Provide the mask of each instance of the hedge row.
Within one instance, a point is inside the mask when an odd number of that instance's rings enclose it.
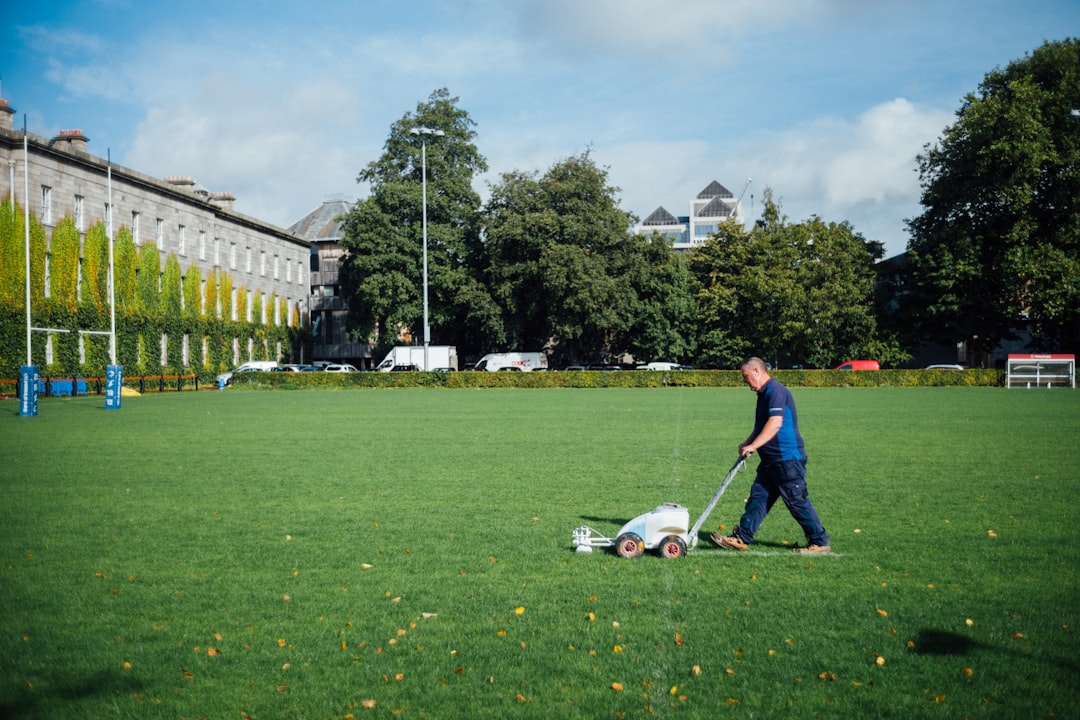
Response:
[[[737,370],[694,370],[690,371],[571,371],[522,373],[510,372],[389,373],[373,372],[347,373],[244,373],[234,377],[230,389],[245,390],[277,390],[434,387],[447,388],[632,388],[674,386],[693,387],[743,387],[741,373]],[[905,387],[960,386],[999,387],[1004,385],[1004,371],[980,369],[960,371],[959,370],[913,370],[847,371],[825,370],[778,370],[771,374],[789,387]]]

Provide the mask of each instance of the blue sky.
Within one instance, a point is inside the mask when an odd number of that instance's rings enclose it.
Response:
[[[743,214],[758,217],[762,190],[769,186],[792,222],[818,215],[828,221],[848,221],[868,239],[883,240],[890,256],[903,251],[908,240],[904,220],[920,213],[915,156],[951,122],[965,94],[975,91],[987,72],[1029,54],[1043,42],[1080,34],[1080,4],[1072,0],[787,0],[440,0],[176,3],[133,0],[7,3],[0,32],[0,92],[31,132],[50,138],[61,129],[81,129],[90,139],[90,152],[152,176],[190,175],[209,190],[233,192],[239,211],[285,228],[329,198],[357,199],[367,194],[355,177],[381,151],[391,125],[444,86],[476,123],[476,143],[492,170],[476,184],[480,194],[505,171],[541,171],[588,148],[619,189],[621,206],[643,218],[661,205],[677,216],[687,214],[690,199],[714,179],[738,194],[750,177]]]

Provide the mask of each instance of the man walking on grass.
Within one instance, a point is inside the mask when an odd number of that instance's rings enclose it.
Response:
[[[798,425],[795,403],[788,389],[769,375],[765,363],[759,358],[753,357],[744,362],[741,369],[744,382],[758,394],[754,429],[746,441],[739,445],[739,457],[746,458],[756,452],[761,456],[757,472],[739,524],[730,536],[712,533],[711,539],[722,547],[745,551],[776,500],[781,498],[792,516],[803,530],[807,543],[805,547],[796,546],[793,551],[800,554],[827,553],[831,551],[829,538],[808,495],[805,479],[807,457]]]

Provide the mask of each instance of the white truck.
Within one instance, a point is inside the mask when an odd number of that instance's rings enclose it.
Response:
[[[491,353],[484,356],[474,365],[474,370],[481,371],[517,371],[528,372],[538,370],[547,370],[548,364],[546,354],[539,352],[508,352],[506,353]]]
[[[395,346],[391,350],[375,369],[381,372],[389,372],[395,367],[405,367],[414,366],[417,370],[458,370],[458,360],[455,346],[438,346],[432,345],[427,347],[428,353],[428,363],[425,369],[425,348],[421,346]]]

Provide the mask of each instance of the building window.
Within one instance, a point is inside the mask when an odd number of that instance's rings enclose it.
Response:
[[[280,280],[280,267],[279,256],[275,254],[273,261],[273,276],[274,280]]]
[[[85,229],[84,200],[83,196],[75,195],[74,198],[74,216],[76,229],[82,233]]]
[[[199,232],[198,249],[198,255],[200,261],[205,261],[206,257],[206,236],[205,232],[200,230]]]
[[[252,271],[252,252],[250,247],[246,247],[245,252],[245,271],[250,274]]]
[[[286,275],[286,282],[291,284],[292,280],[292,263],[285,259]]]
[[[136,211],[132,211],[131,216],[131,228],[133,241],[137,248],[139,243],[140,217],[140,213]]]
[[[267,268],[266,255],[265,251],[260,251],[260,257],[259,262],[260,270],[260,275],[264,277],[267,275]]]
[[[107,231],[111,230],[112,215],[112,211],[110,203],[105,203],[104,208],[104,216],[106,229]]]
[[[304,275],[304,267],[302,262],[297,262],[297,278],[296,282],[301,285],[305,284]]]
[[[164,220],[161,218],[156,218],[156,243],[159,250],[164,250]]]
[[[178,255],[186,255],[186,231],[185,226],[181,224],[178,227]]]
[[[230,243],[230,269],[236,270],[237,265],[237,247],[234,243]]]
[[[41,188],[41,219],[42,223],[47,225],[52,224],[51,194],[52,190],[50,187],[42,185]]]

